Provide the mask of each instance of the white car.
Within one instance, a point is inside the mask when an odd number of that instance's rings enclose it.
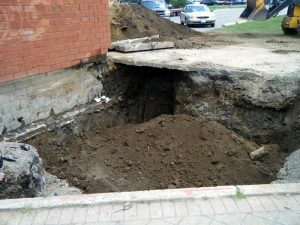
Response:
[[[167,7],[165,0],[142,0],[141,3],[141,5],[155,12],[160,16],[165,17],[170,17],[170,11]]]
[[[206,5],[202,4],[188,4],[183,10],[180,15],[180,19],[181,25],[187,24],[185,25],[189,26],[195,24],[195,25],[198,24],[209,25],[212,27],[216,26],[215,25],[216,17],[215,18],[215,13],[211,11],[210,10]]]

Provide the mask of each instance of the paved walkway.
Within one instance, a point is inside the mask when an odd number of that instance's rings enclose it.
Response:
[[[6,207],[1,204],[9,201],[0,201],[0,224],[3,225],[52,225],[56,224],[75,225],[119,224],[138,225],[168,225],[172,224],[189,225],[197,224],[202,225],[208,224],[212,225],[225,224],[231,225],[240,224],[246,225],[251,224],[256,225],[265,224],[300,225],[300,191],[300,184],[291,191],[287,190],[286,194],[281,193],[244,196],[244,192],[235,193],[235,195],[230,195],[227,189],[221,188],[211,189],[183,189],[187,197],[178,199],[178,195],[176,196],[173,191],[165,191],[169,197],[165,197],[159,200],[150,200],[140,201],[138,195],[142,195],[141,192],[136,195],[131,193],[132,200],[122,203],[114,202],[112,203],[103,201],[100,205],[96,200],[99,195],[105,199],[107,195],[103,194],[95,195],[81,195],[84,199],[81,203],[86,205],[84,206],[70,198],[57,197],[56,203],[64,199],[66,205],[57,207],[37,208],[38,203],[33,201],[32,205],[20,200],[16,200],[23,206],[19,209],[2,210]],[[201,196],[211,196],[215,189],[219,193],[214,197],[191,198],[195,191],[201,192]],[[40,198],[39,203],[47,201],[47,198]],[[94,203],[87,199],[94,198]],[[220,192],[228,192],[225,195]],[[122,193],[117,193],[114,195],[119,195]],[[11,205],[13,200],[9,200]],[[70,199],[69,203],[66,199]]]

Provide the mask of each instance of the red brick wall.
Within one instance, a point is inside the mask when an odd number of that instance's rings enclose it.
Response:
[[[3,82],[37,74],[48,72],[70,67],[80,63],[88,61],[98,55],[106,54],[110,41],[110,31],[108,11],[108,0],[0,0],[0,83]]]

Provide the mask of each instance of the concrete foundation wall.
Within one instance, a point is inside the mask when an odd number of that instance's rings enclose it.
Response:
[[[0,133],[18,128],[25,124],[28,124],[38,120],[47,118],[52,113],[60,113],[79,105],[89,102],[96,96],[100,95],[102,88],[102,83],[96,78],[99,74],[99,68],[93,69],[83,67],[78,69],[67,69],[58,71],[29,77],[0,84]]]

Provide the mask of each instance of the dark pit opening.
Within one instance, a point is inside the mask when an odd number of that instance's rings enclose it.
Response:
[[[131,67],[124,66],[120,67],[104,79],[104,89],[108,96],[114,96],[118,101],[118,110],[124,120],[125,121],[131,123],[142,123],[163,114],[168,114],[173,115],[175,107],[175,90],[174,83],[177,77],[180,76],[181,72],[175,70],[159,69],[144,67]]]

